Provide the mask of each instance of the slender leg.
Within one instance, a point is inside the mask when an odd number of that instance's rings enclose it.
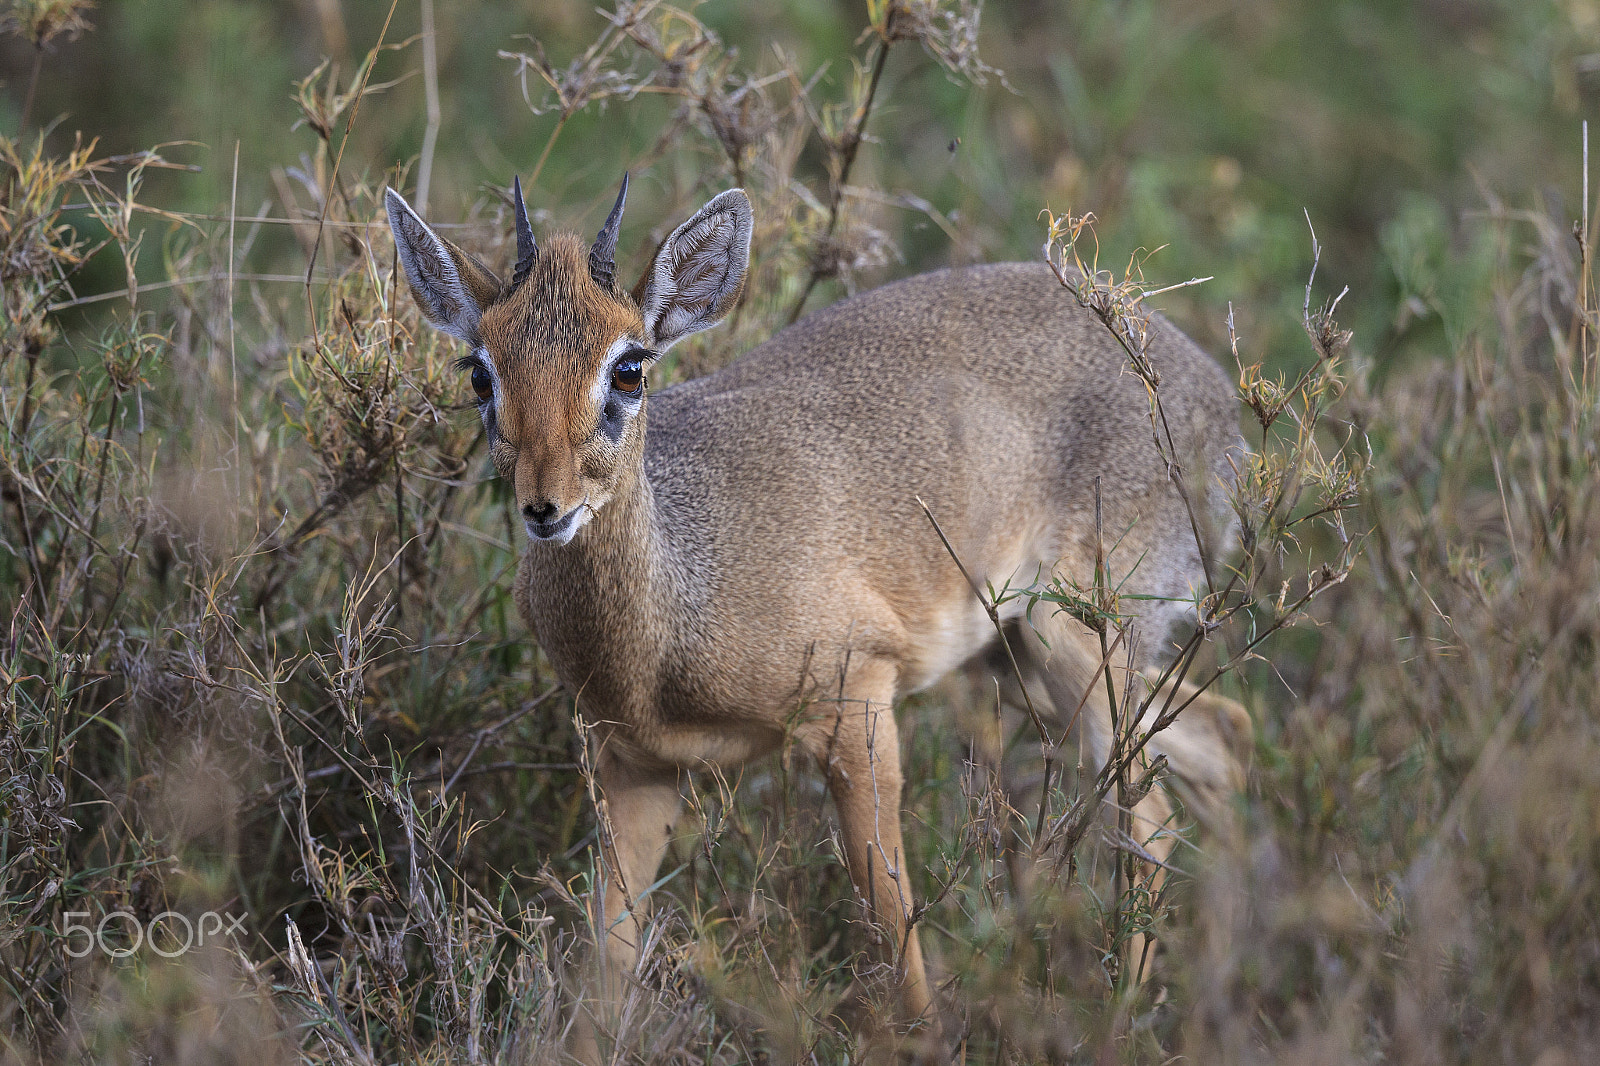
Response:
[[[1024,667],[1028,693],[1037,708],[1053,708],[1060,726],[1075,711],[1094,663],[1075,669],[1068,660],[1051,658],[1030,631],[1007,633]],[[1159,893],[1165,881],[1165,867],[1176,844],[1168,828],[1172,810],[1166,794],[1158,787],[1133,807],[1129,828],[1130,835],[1156,862],[1142,862],[1140,880],[1151,893]],[[1002,700],[1020,713],[1024,706],[1023,694],[1003,654],[993,653],[968,665],[969,674],[979,692],[986,683],[992,691],[997,680]],[[1109,717],[1104,709],[1106,705],[1103,678],[1097,678],[1078,720],[1090,731],[1084,736],[1093,752],[1095,772],[1103,764],[1109,744]],[[1127,958],[1134,974],[1148,974],[1151,939],[1140,933],[1129,938]],[[1029,894],[1044,868],[1031,868],[1018,863],[1012,868],[1013,881]],[[1052,650],[1065,638],[1054,629],[1049,635]],[[1032,810],[1040,798],[1032,795],[1019,809]],[[1063,776],[1073,774],[1071,765],[1058,767]],[[1050,668],[1055,671],[1056,679],[1047,686]],[[1017,853],[1012,849],[1007,856],[1015,860]],[[1030,645],[1038,650],[1029,654]]]
[[[591,915],[600,944],[593,961],[595,971],[593,1016],[579,1012],[572,1051],[581,1062],[601,1062],[595,1030],[615,1036],[623,1020],[628,978],[638,965],[648,903],[638,897],[654,882],[672,827],[682,805],[677,772],[641,769],[602,751],[595,767],[601,793],[600,829],[602,874],[590,899]]]
[[[1249,738],[1249,717],[1240,704],[1222,697],[1201,693],[1165,731],[1152,738],[1148,754],[1164,753],[1191,809],[1210,830],[1225,838],[1231,837],[1227,797],[1243,783],[1239,751]],[[1106,763],[1115,741],[1097,637],[1064,612],[1036,622],[1049,643],[1048,651],[1037,641],[1024,641],[1059,714],[1067,717],[1083,702],[1079,719],[1096,771]],[[1150,892],[1157,893],[1165,883],[1167,863],[1176,843],[1166,828],[1173,808],[1159,787],[1148,793],[1131,811],[1131,835],[1155,861],[1143,863],[1143,879]],[[1148,973],[1148,964],[1139,965],[1149,952],[1143,933],[1130,939],[1128,959],[1134,973]],[[1128,676],[1125,661],[1113,663],[1112,672],[1119,699],[1125,685],[1142,682]],[[1147,719],[1152,718],[1166,702],[1163,694],[1150,702]],[[1174,698],[1181,702],[1194,694],[1193,686],[1185,683]]]
[[[1167,755],[1178,776],[1179,791],[1188,810],[1199,819],[1204,827],[1216,838],[1235,843],[1239,832],[1230,798],[1245,786],[1245,771],[1252,749],[1253,723],[1245,707],[1233,699],[1208,692],[1196,692],[1196,686],[1185,681],[1173,698],[1173,705],[1188,704],[1171,727],[1153,741]],[[1166,702],[1165,688],[1155,704],[1157,708]]]
[[[852,667],[837,702],[817,703],[814,717],[800,730],[799,739],[820,763],[836,805],[850,878],[868,909],[868,920],[883,938],[878,946],[884,958],[895,966],[902,1020],[937,1025],[917,933],[908,925],[913,904],[908,863],[902,841],[900,800],[902,783],[897,730],[892,707],[896,671],[890,663],[870,662]]]

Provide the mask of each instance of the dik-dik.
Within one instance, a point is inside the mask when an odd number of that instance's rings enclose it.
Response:
[[[598,998],[613,1005],[639,955],[641,892],[655,881],[688,772],[733,768],[792,743],[815,758],[834,799],[849,872],[895,968],[902,1021],[937,1025],[916,931],[900,825],[901,768],[894,703],[973,659],[996,639],[995,627],[923,512],[925,502],[976,581],[1025,583],[1051,573],[1089,583],[1097,546],[1095,479],[1099,477],[1103,538],[1117,540],[1111,579],[1140,606],[1137,667],[1153,667],[1206,583],[1197,526],[1224,530],[1229,452],[1239,446],[1231,385],[1210,357],[1160,318],[1152,323],[1151,357],[1160,370],[1167,423],[1194,491],[1188,506],[1153,443],[1147,395],[1109,331],[1071,299],[1044,263],[950,269],[887,285],[809,316],[715,374],[653,392],[646,371],[677,342],[720,321],[740,300],[746,281],[753,209],[742,189],[723,191],[672,233],[631,295],[617,281],[614,257],[627,183],[592,247],[565,233],[537,243],[514,185],[518,257],[509,283],[428,227],[392,189],[386,193],[388,220],[413,293],[431,324],[460,340],[496,470],[510,482],[530,540],[514,589],[520,611],[592,730],[608,835],[601,833],[607,876],[592,906],[605,939]],[[1111,742],[1098,639],[1066,614],[1037,609],[1014,649],[1064,720],[1080,708],[1087,748],[1103,763]],[[1236,702],[1202,695],[1153,744],[1197,796],[1223,796],[1240,773],[1230,744],[1249,724]],[[1158,824],[1165,814],[1159,789],[1144,802]],[[1025,605],[1012,599],[1001,612],[1014,625]]]

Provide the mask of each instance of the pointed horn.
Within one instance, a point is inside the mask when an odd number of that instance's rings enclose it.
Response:
[[[591,277],[604,289],[609,290],[614,287],[615,275],[615,251],[618,234],[628,188],[628,176],[625,172],[617,199],[590,252],[588,261]]]
[[[513,194],[518,257],[515,266],[512,281],[512,288],[518,287],[528,276],[537,254],[537,244],[528,217],[520,185],[520,177],[514,175]]]

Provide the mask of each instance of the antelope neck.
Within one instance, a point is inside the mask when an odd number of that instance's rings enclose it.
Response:
[[[578,638],[564,650],[570,656],[583,659],[615,653],[618,641],[627,643],[629,657],[657,657],[681,606],[674,594],[670,558],[672,543],[643,462],[641,433],[636,454],[628,456],[626,469],[612,497],[600,506],[588,524],[566,545],[532,544],[528,552],[539,582],[547,586],[535,595],[553,616],[544,622]],[[574,673],[587,676],[590,667],[573,662]],[[565,679],[576,684],[581,676]]]

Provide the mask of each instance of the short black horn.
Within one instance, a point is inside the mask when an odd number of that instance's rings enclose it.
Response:
[[[520,186],[520,178],[514,175],[513,194],[518,257],[515,266],[512,281],[512,288],[520,286],[530,272],[537,254],[537,245],[528,217]]]
[[[588,262],[591,276],[605,290],[613,289],[615,278],[615,252],[618,234],[628,188],[628,176],[625,172],[617,199],[589,254]]]

